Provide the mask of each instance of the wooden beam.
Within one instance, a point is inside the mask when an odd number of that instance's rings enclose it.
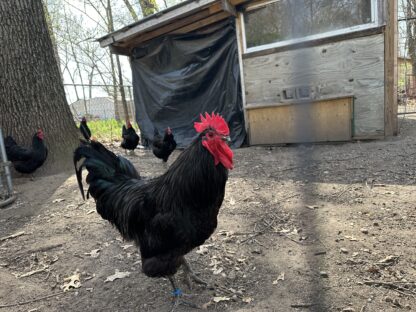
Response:
[[[190,15],[202,9],[210,6],[219,1],[217,0],[200,0],[190,2],[178,7],[173,10],[168,10],[165,12],[161,12],[150,17],[146,19],[142,22],[137,23],[132,26],[126,27],[120,30],[98,39],[101,47],[105,47],[119,41],[124,41],[131,37],[135,36],[139,33],[152,30],[158,27],[162,26],[175,20],[182,17]]]
[[[236,36],[237,40],[238,56],[240,75],[241,93],[242,99],[243,111],[245,123],[245,129],[248,136],[249,134],[249,122],[247,114],[246,103],[245,85],[244,72],[243,60],[242,57],[244,48],[243,45],[242,31],[242,27],[241,23],[242,23],[241,13],[237,15],[237,17],[235,21],[236,25]],[[250,137],[249,139],[248,137],[249,141],[250,143]]]
[[[210,24],[217,22],[226,18],[230,16],[231,15],[227,12],[223,11],[196,22],[181,28],[175,30],[170,33],[180,34],[187,33],[204,27]]]
[[[250,1],[248,0],[230,0],[231,5],[236,6],[244,3]]]
[[[129,48],[126,48],[117,46],[109,45],[110,53],[114,54],[123,55],[129,56],[131,51]]]
[[[135,37],[129,40],[127,40],[119,44],[120,46],[133,48],[139,44],[146,41],[173,31],[180,28],[193,23],[210,16],[211,15],[219,12],[223,9],[220,3],[217,3],[207,8],[190,16],[189,16],[176,20],[173,22],[149,32],[141,34],[139,34]]]
[[[397,110],[398,112],[397,95],[397,41],[397,0],[389,0],[385,2],[387,6],[386,13],[386,23],[387,21],[385,32],[385,132],[385,136],[397,135],[398,133]]]
[[[230,0],[221,0],[221,5],[223,10],[227,12],[229,12],[229,14],[235,16],[237,15],[235,7],[228,1]]]

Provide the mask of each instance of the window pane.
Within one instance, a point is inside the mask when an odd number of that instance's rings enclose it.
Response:
[[[371,0],[280,0],[257,9],[250,10],[244,13],[245,28],[247,48],[286,40],[302,38],[306,36],[318,34],[372,22],[371,17]]]

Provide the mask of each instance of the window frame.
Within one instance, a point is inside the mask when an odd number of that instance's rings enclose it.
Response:
[[[258,46],[247,48],[245,22],[244,13],[256,9],[266,6],[273,3],[281,1],[282,0],[270,0],[270,1],[249,5],[245,8],[244,12],[239,13],[241,21],[241,26],[243,46],[243,53],[249,53],[256,52],[270,49],[293,45],[310,41],[326,38],[347,34],[370,29],[375,28],[379,26],[379,22],[378,9],[379,0],[371,0],[371,18],[372,22],[344,28],[332,31],[311,35],[300,38],[292,39],[260,45]]]

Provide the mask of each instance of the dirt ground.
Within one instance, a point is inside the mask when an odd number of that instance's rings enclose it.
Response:
[[[392,311],[416,309],[416,242],[415,237],[416,215],[416,162],[416,119],[400,120],[401,135],[384,141],[357,142],[343,144],[295,145],[269,148],[265,147],[242,148],[235,151],[235,169],[231,171],[224,202],[219,215],[219,227],[211,239],[187,257],[202,277],[211,283],[211,288],[196,286],[191,291],[182,283],[187,299],[210,311]],[[94,201],[82,201],[73,172],[52,176],[14,180],[19,199],[8,208],[0,210],[0,311],[169,311],[172,305],[170,283],[165,279],[149,279],[141,273],[139,255],[135,247],[121,239],[120,235],[95,212]],[[129,156],[143,176],[157,176],[165,170],[162,164],[148,150],[137,150],[135,156]],[[72,276],[72,287],[67,291],[62,290],[71,280],[65,279]],[[175,311],[193,311],[188,307],[180,306]],[[117,271],[120,278],[110,281]],[[176,150],[170,162],[180,153]]]

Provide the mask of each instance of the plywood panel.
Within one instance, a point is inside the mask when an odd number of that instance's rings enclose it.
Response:
[[[313,102],[309,103],[284,105],[272,107],[252,108],[248,109],[249,126],[250,144],[269,144],[292,143],[314,142],[345,141],[351,140],[352,98],[342,98],[334,100]]]
[[[318,100],[332,98],[347,95],[355,96],[354,109],[354,135],[367,136],[384,134],[384,34],[378,34],[366,37],[358,38],[312,47],[247,58],[243,60],[246,101],[247,105],[270,103],[287,103],[282,94],[284,89],[307,86],[311,88],[311,100]]]

